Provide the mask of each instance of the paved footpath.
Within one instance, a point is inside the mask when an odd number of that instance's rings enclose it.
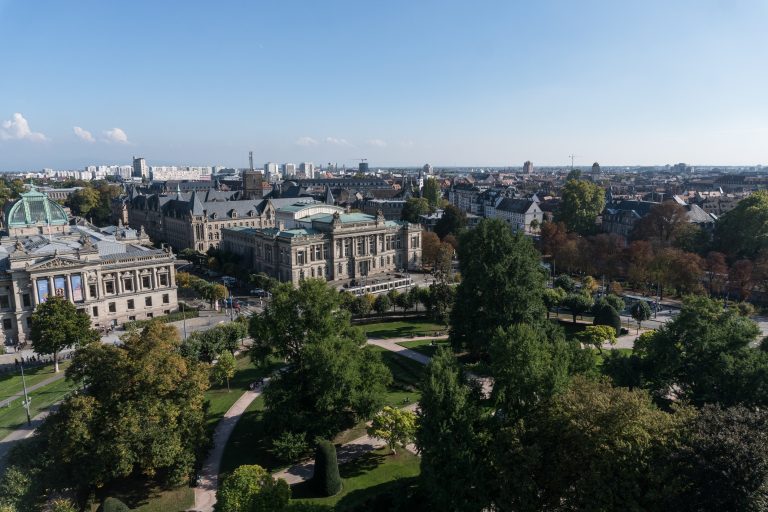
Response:
[[[57,406],[55,405],[41,412],[33,418],[30,425],[24,425],[17,429],[0,441],[0,472],[5,468],[5,459],[9,451],[19,442],[32,436],[37,428],[42,424],[44,420],[50,413],[54,411]]]
[[[216,426],[213,437],[214,444],[200,472],[198,484],[194,491],[195,499],[195,511],[204,512],[212,512],[216,501],[216,494],[218,487],[218,479],[222,457],[229,438],[235,426],[247,408],[255,399],[261,395],[261,390],[257,391],[246,391],[230,408]]]

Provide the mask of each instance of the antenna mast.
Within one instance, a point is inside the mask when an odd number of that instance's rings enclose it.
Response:
[[[249,153],[249,167],[251,172],[255,171],[254,170],[253,157],[253,153],[251,150]]]

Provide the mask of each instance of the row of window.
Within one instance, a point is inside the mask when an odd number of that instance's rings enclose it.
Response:
[[[104,284],[105,294],[116,294],[116,281],[113,279],[105,279]],[[140,277],[141,285],[141,289],[152,289],[152,280],[150,275],[144,275]],[[133,278],[122,278],[123,291],[128,292],[134,291]],[[160,286],[168,286],[169,280],[167,274],[158,274],[158,281]],[[96,285],[90,285],[91,298],[96,296]]]
[[[108,302],[108,313],[117,313],[117,306],[116,302]],[[135,303],[134,299],[128,299],[126,302],[126,306],[129,311],[135,309]],[[152,296],[147,296],[144,301],[146,307],[152,307],[153,305]],[[169,294],[162,294],[162,304],[170,304],[170,299]],[[99,317],[99,311],[98,306],[92,306],[92,312],[94,317]]]

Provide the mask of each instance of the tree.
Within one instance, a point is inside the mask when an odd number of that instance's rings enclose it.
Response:
[[[366,295],[362,295],[355,298],[351,308],[352,313],[358,316],[365,316],[369,314],[372,308],[372,303]]]
[[[546,288],[542,296],[544,302],[547,309],[547,320],[549,317],[550,311],[559,307],[566,295],[564,290],[561,288]]]
[[[672,474],[674,478],[669,486],[674,489],[672,502],[667,504],[669,510],[695,511],[700,510],[738,510],[751,511],[764,510],[768,497],[768,413],[763,409],[751,409],[741,406],[725,408],[715,405],[706,405],[694,419],[686,430],[680,447],[672,453]]]
[[[100,195],[97,190],[89,186],[87,186],[72,193],[67,202],[73,213],[78,216],[85,217],[99,206],[100,200]]]
[[[453,264],[453,255],[455,251],[451,245],[447,243],[441,243],[438,250],[434,266],[434,270],[436,275],[443,279],[451,275]]]
[[[768,191],[757,191],[740,201],[735,208],[719,218],[715,225],[713,245],[715,249],[728,255],[733,259],[742,258],[754,259],[761,251],[768,248]]]
[[[231,352],[225,351],[219,355],[217,360],[212,369],[212,380],[220,384],[226,381],[228,393],[230,390],[230,379],[234,377],[237,366],[235,358]]]
[[[642,322],[651,318],[651,309],[647,302],[643,300],[638,300],[630,309],[630,313],[633,318],[638,323],[637,331],[638,335],[641,327]]]
[[[594,233],[597,216],[601,214],[605,206],[605,192],[601,187],[588,181],[579,179],[572,179],[567,181],[562,190],[560,208],[556,215],[555,221],[564,222],[568,230],[582,234]]]
[[[98,332],[91,327],[91,321],[87,314],[78,311],[75,305],[62,297],[49,296],[46,301],[38,305],[31,317],[31,331],[30,335],[33,349],[40,354],[52,354],[54,358],[55,372],[59,372],[59,365],[58,356],[61,351],[72,346],[80,346],[96,341],[100,338]]]
[[[576,324],[576,317],[588,311],[593,306],[593,299],[588,295],[581,293],[569,293],[563,301],[563,305],[570,310],[573,318],[573,323]]]
[[[753,265],[751,261],[747,259],[742,259],[735,262],[731,268],[728,277],[731,286],[735,286],[740,300],[747,300],[751,294],[753,285]]]
[[[67,378],[84,384],[84,390],[65,398],[57,411],[51,414],[39,430],[39,436],[45,447],[54,488],[72,488],[87,490],[130,475],[163,476],[163,480],[176,483],[187,480],[206,441],[204,396],[209,380],[206,367],[179,354],[178,334],[173,326],[153,321],[141,331],[130,331],[121,338],[122,344],[117,346],[92,343],[78,350],[67,372]]]
[[[741,403],[750,406],[765,405],[768,401],[768,352],[752,348],[760,331],[757,324],[747,317],[742,316],[733,308],[724,311],[721,303],[704,297],[692,297],[685,298],[680,313],[671,321],[652,333],[641,336],[635,343],[635,354],[640,357],[643,385],[661,401],[672,399],[686,400],[699,407],[707,403],[719,403],[727,406]]]
[[[426,231],[422,231],[421,248],[422,246],[422,261],[425,266],[434,267],[435,264],[438,258],[438,254],[441,243],[439,237],[434,232]]]
[[[443,211],[442,217],[438,220],[434,228],[434,232],[442,239],[449,234],[458,235],[467,224],[466,213],[450,203]]]
[[[371,424],[367,429],[368,436],[384,440],[394,455],[396,453],[395,448],[399,445],[404,447],[411,442],[415,433],[416,423],[416,414],[412,411],[385,406],[382,410],[373,417]]]
[[[66,498],[55,498],[49,502],[47,509],[50,512],[78,512],[79,510],[72,501]]]
[[[272,442],[272,447],[271,451],[276,457],[282,461],[291,463],[298,460],[308,452],[309,446],[307,442],[305,433],[297,433],[286,431],[277,436]]]
[[[586,276],[582,282],[582,290],[586,293],[593,294],[598,291],[599,285],[595,279],[591,276]]]
[[[179,288],[191,288],[191,277],[192,277],[189,273],[185,272],[176,272],[176,282]]]
[[[602,325],[592,325],[586,327],[583,331],[578,334],[579,341],[586,346],[596,348],[601,354],[603,345],[607,343],[614,346],[616,342],[616,330],[612,326]]]
[[[390,299],[387,295],[382,293],[377,296],[375,301],[374,306],[375,311],[379,314],[383,314],[389,311],[392,307],[392,303]]]
[[[280,511],[286,509],[292,491],[284,479],[274,479],[270,473],[260,466],[256,465],[241,465],[223,479],[221,486],[216,494],[216,503],[214,507],[214,512],[263,512]]]
[[[617,310],[606,301],[601,301],[597,302],[593,308],[594,316],[593,325],[600,325],[612,327],[618,336],[621,332],[621,318]]]
[[[601,300],[612,307],[618,312],[620,312],[624,310],[626,306],[625,302],[618,296],[612,293],[604,296]]]
[[[340,294],[321,279],[305,279],[296,289],[289,283],[281,284],[273,290],[273,298],[262,315],[251,317],[250,334],[254,341],[251,357],[261,362],[272,353],[288,362],[286,369],[274,377],[264,392],[265,410],[264,419],[269,431],[275,434],[286,432],[306,432],[309,440],[315,435],[331,436],[354,421],[368,417],[381,408],[385,388],[391,381],[391,375],[378,354],[370,349],[362,332],[350,325],[350,313],[340,306]]]
[[[426,308],[435,322],[441,322],[447,326],[448,324],[455,300],[455,289],[443,281],[437,281],[424,290],[422,298]]]
[[[425,198],[408,198],[401,212],[401,220],[407,221],[413,223],[419,223],[419,216],[428,214],[430,210],[430,206],[428,200]]]
[[[475,356],[487,351],[487,344],[499,327],[504,328],[515,323],[536,323],[544,319],[546,310],[543,299],[546,277],[541,267],[539,255],[529,238],[519,232],[513,233],[503,221],[496,219],[483,219],[476,228],[462,234],[459,250],[459,261],[462,280],[457,288],[456,301],[451,313],[451,343],[456,348],[467,347]]]
[[[686,409],[672,414],[657,409],[646,392],[610,386],[607,382],[574,376],[567,388],[534,412],[525,423],[512,428],[500,430],[494,438],[493,463],[497,471],[495,475],[496,505],[499,510],[662,510],[659,493],[654,491],[663,487],[666,473],[658,470],[666,454],[666,448],[674,442],[690,414]]]
[[[664,246],[670,246],[688,225],[687,211],[683,206],[672,200],[668,200],[659,204],[653,205],[650,209],[647,215],[637,221],[633,229],[631,237],[636,240],[647,240],[652,241]]]
[[[571,277],[566,274],[560,274],[554,281],[554,287],[559,288],[563,290],[567,293],[572,293],[576,288],[576,284]]]
[[[537,329],[525,323],[511,325],[506,329],[499,328],[492,340],[490,353],[491,371],[494,378],[494,384],[491,398],[494,405],[503,417],[513,421],[520,419],[565,387],[569,377],[569,352],[563,337],[558,335],[549,340],[544,329]]]
[[[342,487],[341,479],[339,473],[336,450],[334,445],[329,440],[318,440],[316,451],[314,469],[314,473],[311,481],[315,490],[323,496],[333,496],[339,493]]]
[[[488,475],[486,445],[483,426],[485,419],[483,410],[479,403],[479,389],[468,384],[454,355],[444,347],[439,347],[426,368],[423,378],[421,398],[419,404],[416,440],[421,456],[421,486],[434,510],[477,511],[490,504],[490,499],[483,491],[487,487],[485,483]]]
[[[422,197],[426,199],[430,208],[435,210],[439,205],[442,194],[438,181],[434,178],[428,178],[425,182],[422,191]]]

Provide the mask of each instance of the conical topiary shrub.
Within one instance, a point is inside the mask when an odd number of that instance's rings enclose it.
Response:
[[[316,449],[315,457],[314,474],[312,480],[312,484],[316,491],[323,496],[332,496],[341,491],[342,485],[339,473],[336,451],[335,447],[329,440],[319,440]]]
[[[104,500],[101,508],[102,512],[130,512],[130,508],[125,504],[121,501],[115,498],[109,497]]]

